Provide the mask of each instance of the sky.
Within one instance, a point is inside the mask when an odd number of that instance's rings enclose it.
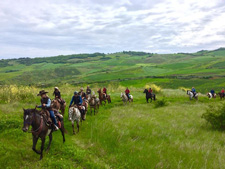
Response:
[[[201,50],[210,50],[225,46],[225,0],[113,0],[28,0],[0,0],[0,59],[27,57],[41,57],[72,54],[83,53],[92,53],[96,52],[111,53],[123,51],[143,51],[153,53],[195,52]]]

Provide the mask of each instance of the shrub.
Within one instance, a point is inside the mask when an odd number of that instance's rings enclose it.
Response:
[[[220,129],[225,129],[225,105],[217,107],[213,106],[211,106],[205,111],[207,112],[203,114],[202,117],[203,118],[212,125],[213,128]]]
[[[163,98],[162,100],[158,100],[155,102],[155,106],[154,107],[156,108],[163,107],[167,105],[167,101]]]
[[[3,103],[8,103],[12,102],[17,101],[29,102],[35,99],[36,98],[36,94],[38,91],[38,89],[34,87],[24,86],[8,85],[10,86],[2,86],[0,89],[0,102]]]
[[[147,89],[151,88],[153,91],[153,93],[157,93],[161,92],[161,87],[154,84],[146,84],[145,87]]]

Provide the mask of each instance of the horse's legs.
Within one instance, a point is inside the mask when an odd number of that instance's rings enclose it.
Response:
[[[50,148],[51,143],[52,141],[52,131],[49,135],[49,142],[48,146],[46,150],[47,152]]]
[[[36,151],[36,146],[38,139],[38,137],[34,137],[33,135],[33,148],[32,146],[33,151],[37,153],[37,154],[41,154],[41,152],[37,150]]]
[[[74,128],[74,122],[72,122],[73,134],[76,134]]]
[[[79,133],[79,121],[77,121],[77,129]]]
[[[63,144],[65,141],[65,137],[64,133],[65,129],[64,128],[64,124],[63,124],[60,129],[61,133],[63,137]]]
[[[40,161],[43,157],[43,153],[45,141],[45,137],[43,137],[42,139],[41,137],[42,142],[41,146],[41,150]]]

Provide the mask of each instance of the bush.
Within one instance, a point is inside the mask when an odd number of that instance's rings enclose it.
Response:
[[[162,100],[158,100],[155,102],[155,106],[154,107],[156,108],[163,107],[167,105],[167,101],[163,98]]]
[[[161,87],[154,84],[146,84],[145,87],[147,89],[151,88],[153,91],[153,93],[157,93],[161,92]]]
[[[212,125],[213,128],[220,129],[225,129],[225,105],[217,107],[213,106],[209,107],[206,111],[207,112],[203,114],[202,117],[203,118]]]
[[[0,89],[0,103],[9,103],[17,101],[28,102],[29,102],[35,99],[36,98],[36,94],[38,91],[38,89],[34,87],[24,86],[8,85],[10,86],[2,86]]]

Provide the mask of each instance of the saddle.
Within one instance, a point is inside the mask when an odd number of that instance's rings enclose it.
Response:
[[[49,111],[47,110],[41,110],[40,114],[42,115],[45,122],[48,126],[52,124],[52,120],[51,120]]]
[[[47,126],[52,126],[53,124],[52,120],[50,116],[50,114],[48,110],[43,110],[39,113],[42,115],[45,122]],[[58,123],[59,128],[61,128],[61,122],[63,121],[63,117],[59,112],[54,110],[54,114],[56,118],[56,122]]]

